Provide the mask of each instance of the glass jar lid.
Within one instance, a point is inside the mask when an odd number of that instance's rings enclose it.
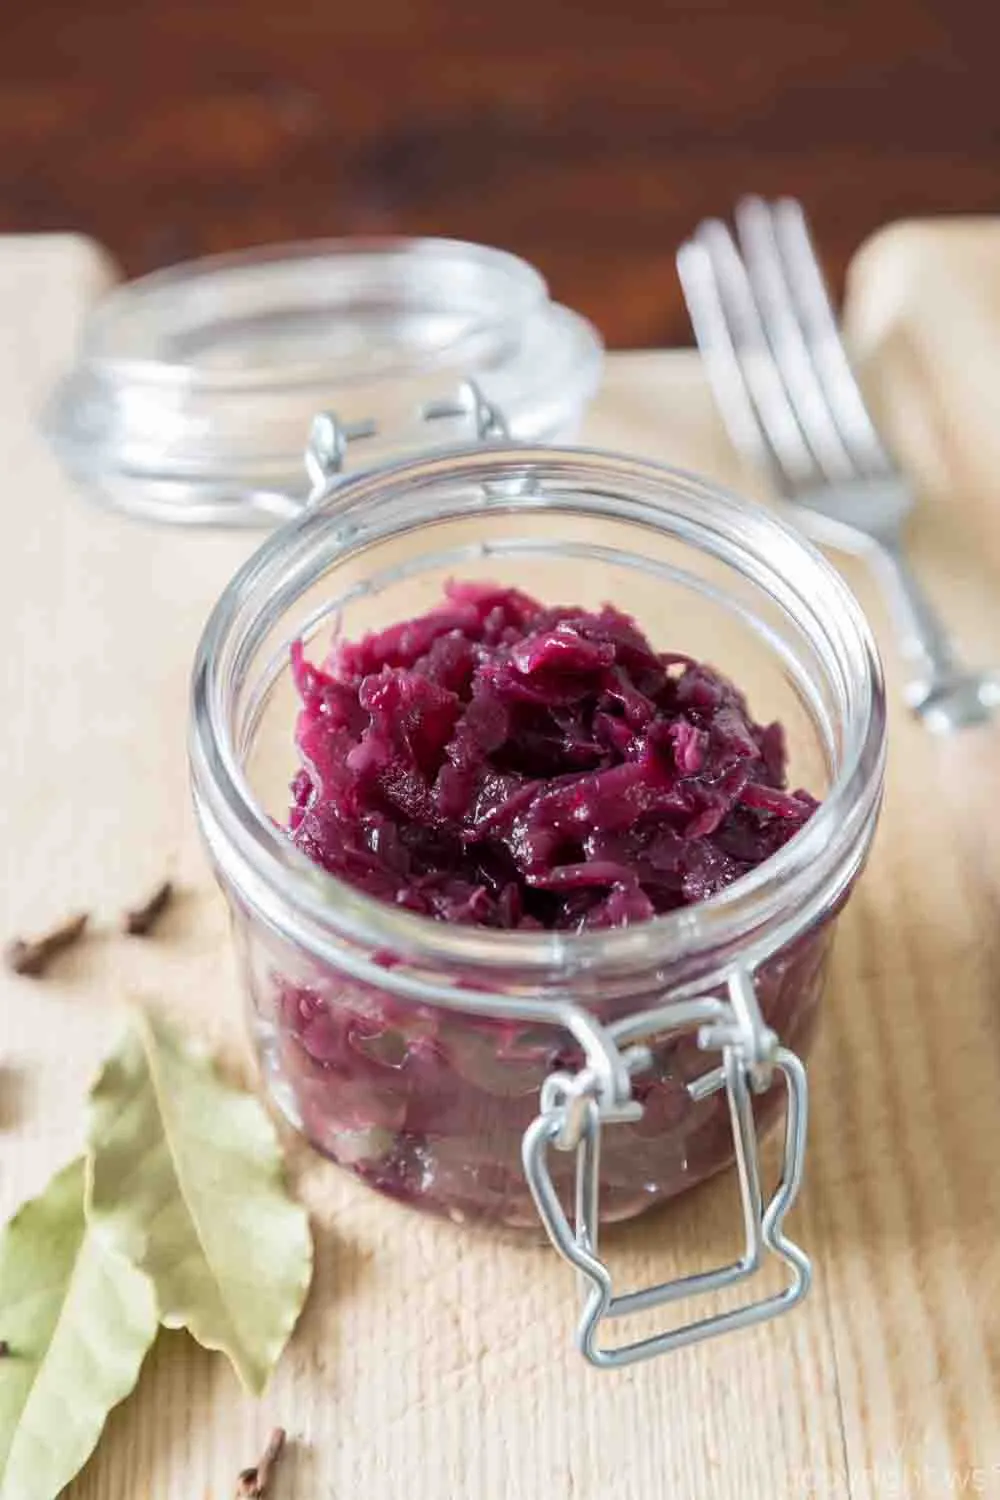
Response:
[[[268,247],[186,263],[118,287],[98,305],[85,327],[77,363],[56,391],[46,417],[49,436],[66,466],[102,503],[162,520],[219,524],[267,524],[304,502],[307,487],[302,458],[314,414],[333,410],[343,431],[366,439],[356,450],[363,466],[453,443],[469,436],[468,410],[454,398],[468,380],[502,413],[511,437],[536,443],[572,439],[602,374],[602,344],[591,324],[570,309],[552,302],[544,279],[523,259],[493,248],[442,239],[344,239]]]

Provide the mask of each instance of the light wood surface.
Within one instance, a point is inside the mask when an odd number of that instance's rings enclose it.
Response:
[[[133,1397],[113,1415],[96,1455],[69,1493],[77,1500],[223,1500],[277,1422],[294,1440],[273,1485],[273,1500],[712,1500],[1000,1494],[1000,925],[1000,729],[937,742],[905,719],[894,703],[887,807],[870,866],[841,923],[821,1037],[810,1067],[814,1106],[807,1180],[793,1230],[816,1259],[815,1293],[786,1320],[612,1376],[589,1370],[570,1347],[576,1296],[570,1274],[546,1247],[501,1244],[389,1205],[293,1144],[290,1165],[315,1216],[319,1274],[300,1328],[262,1401],[246,1398],[226,1365],[179,1334],[162,1335]],[[4,663],[0,678],[0,936],[32,930],[82,905],[96,912],[98,935],[39,983],[0,975],[0,1205],[5,1215],[80,1146],[84,1091],[129,993],[141,991],[205,1035],[235,1071],[249,1071],[223,910],[198,846],[187,798],[184,744],[188,664],[205,613],[252,538],[151,529],[92,509],[65,483],[36,433],[37,405],[69,354],[80,316],[110,272],[84,241],[0,241],[0,424],[5,478],[0,557]],[[918,231],[918,270],[887,327],[872,283],[883,276],[899,291],[900,245],[875,246],[863,264],[856,330],[891,435],[927,478],[913,554],[973,658],[1000,657],[1000,479],[980,456],[996,445],[995,393],[934,352],[950,335],[937,313],[933,286],[955,287],[954,262]],[[616,356],[589,430],[592,440],[662,456],[742,487],[692,354]],[[608,1240],[622,1283],[636,1285],[721,1259],[734,1238],[733,1184],[723,1178]],[[186,893],[154,939],[116,937],[117,915],[170,872]],[[881,630],[879,603],[863,575],[851,576]]]

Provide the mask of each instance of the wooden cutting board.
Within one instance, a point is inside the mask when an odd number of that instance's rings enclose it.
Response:
[[[885,813],[870,866],[841,923],[822,1035],[810,1067],[813,1107],[807,1180],[793,1228],[816,1260],[816,1289],[802,1309],[782,1321],[611,1376],[590,1370],[570,1348],[576,1289],[548,1247],[501,1244],[389,1205],[292,1143],[290,1165],[315,1218],[319,1269],[303,1322],[262,1400],[246,1398],[226,1364],[178,1334],[161,1335],[134,1396],[113,1414],[96,1455],[68,1493],[76,1500],[223,1500],[276,1423],[294,1439],[273,1487],[274,1500],[542,1500],[781,1500],[785,1497],[1000,1494],[1000,728],[935,741],[900,712],[891,653],[892,753]],[[139,991],[209,1038],[233,1070],[249,1073],[223,905],[212,884],[189,813],[184,750],[188,665],[205,614],[253,538],[150,528],[94,509],[66,483],[36,432],[38,404],[70,355],[81,316],[112,272],[91,245],[69,237],[0,240],[0,426],[5,464],[0,576],[5,665],[0,677],[0,936],[37,928],[82,905],[96,913],[97,936],[38,983],[0,974],[0,1205],[5,1216],[80,1147],[85,1089],[128,995]],[[891,281],[899,303],[889,327],[863,317],[857,329],[889,434],[925,483],[913,556],[973,660],[1000,659],[1000,477],[976,456],[996,442],[989,395],[980,382],[959,397],[962,361],[933,357],[950,336],[932,287],[954,287],[953,263],[925,231],[913,297],[898,296],[898,244],[865,260],[862,304],[882,309],[876,278]],[[614,356],[587,434],[593,441],[665,458],[743,488],[692,353]],[[622,1282],[634,1286],[721,1260],[735,1243],[733,1184],[723,1178],[612,1238],[611,1253]],[[141,944],[115,936],[116,917],[168,872],[185,893],[155,938]],[[849,572],[880,631],[884,618],[866,577]],[[969,318],[966,336],[983,339],[983,319]]]

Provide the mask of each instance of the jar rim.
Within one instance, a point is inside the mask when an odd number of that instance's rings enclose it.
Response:
[[[491,972],[516,970],[543,983],[598,969],[601,975],[669,970],[722,972],[737,951],[750,968],[799,934],[841,898],[864,860],[880,802],[885,760],[885,701],[880,660],[870,627],[848,586],[830,563],[797,530],[769,511],[679,468],[598,449],[536,447],[507,443],[450,449],[446,454],[407,459],[344,479],[316,508],[272,533],[227,586],[212,612],[198,647],[193,674],[190,755],[196,810],[214,858],[243,898],[275,927],[334,964],[345,940],[368,950],[391,952],[424,969],[444,965]],[[604,486],[629,517],[648,523],[700,543],[725,562],[744,555],[796,604],[836,657],[844,699],[841,762],[817,811],[790,841],[756,868],[708,900],[627,927],[587,932],[511,932],[442,923],[370,897],[309,861],[258,805],[242,773],[226,710],[225,675],[236,649],[282,573],[301,565],[303,553],[350,510],[353,519],[390,495],[457,478],[522,477],[526,471]],[[340,553],[324,553],[325,567],[350,550],[347,542]],[[727,553],[720,549],[723,532],[731,533]],[[355,543],[363,522],[349,529]]]

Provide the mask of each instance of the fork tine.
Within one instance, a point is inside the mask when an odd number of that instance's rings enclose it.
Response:
[[[735,448],[752,464],[769,470],[775,467],[774,455],[762,431],[744,377],[719,293],[710,257],[702,244],[690,239],[681,245],[676,256],[677,270],[697,343],[723,420]]]
[[[825,479],[831,483],[848,482],[857,477],[857,468],[846,448],[811,355],[778,245],[769,205],[761,197],[749,196],[741,200],[734,211],[739,242],[763,327],[794,411]]]
[[[772,462],[784,487],[793,490],[818,483],[822,477],[803,433],[769,345],[746,271],[727,226],[719,220],[706,220],[698,227],[694,238],[707,260],[730,336],[736,360],[758,424],[772,455]]]
[[[784,198],[773,204],[772,218],[775,240],[784,265],[786,278],[817,374],[846,447],[864,474],[880,478],[895,473],[895,466],[880,439],[867,410],[862,393],[847,356],[802,205],[796,199]]]

